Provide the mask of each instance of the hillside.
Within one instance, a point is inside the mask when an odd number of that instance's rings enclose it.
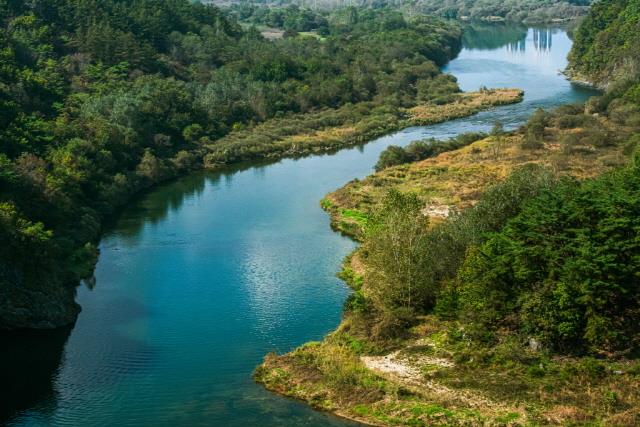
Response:
[[[639,80],[640,70],[640,2],[636,0],[603,0],[595,3],[590,14],[575,32],[573,48],[569,57],[570,63],[568,69],[573,78],[589,81],[599,86],[605,87],[614,82],[625,86],[615,89],[615,96],[631,99],[636,103],[640,103],[640,89],[635,83]]]

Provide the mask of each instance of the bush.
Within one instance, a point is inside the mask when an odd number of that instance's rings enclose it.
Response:
[[[377,310],[393,317],[398,309],[414,311],[421,311],[432,307],[438,290],[429,272],[429,259],[425,255],[427,251],[428,218],[421,213],[423,202],[414,194],[404,194],[394,190],[388,193],[383,205],[379,209],[367,231],[367,237],[364,249],[367,254],[367,265],[370,270],[364,290],[366,297],[372,301]]]
[[[375,166],[375,170],[379,171],[389,167],[411,162],[422,160],[436,156],[441,153],[458,149],[486,137],[486,134],[478,132],[469,132],[457,136],[446,141],[439,141],[435,139],[429,139],[416,141],[412,142],[405,148],[393,145],[384,150]]]

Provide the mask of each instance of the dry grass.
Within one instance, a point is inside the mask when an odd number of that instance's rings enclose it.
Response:
[[[494,106],[514,103],[522,101],[523,92],[518,89],[493,89],[491,90],[462,93],[456,101],[444,105],[424,104],[405,110],[399,110],[400,115],[406,116],[406,119],[399,119],[394,129],[404,128],[410,126],[433,124],[471,115]],[[288,146],[294,151],[302,147],[318,147],[322,150],[336,147],[343,143],[352,143],[363,142],[371,136],[371,129],[363,123],[356,123],[343,126],[331,127],[284,137],[277,143]],[[366,134],[366,138],[361,137]]]
[[[455,102],[442,105],[429,104],[407,109],[367,102],[309,113],[271,119],[257,125],[237,130],[207,146],[204,158],[205,168],[216,168],[223,164],[257,159],[291,157],[326,152],[364,143],[372,139],[405,127],[428,123],[430,124],[471,115],[495,105],[520,102],[522,98],[522,92],[511,89],[496,89],[491,91],[473,92],[459,94]]]
[[[357,238],[360,232],[359,225],[342,212],[357,212],[366,216],[391,188],[415,192],[425,201],[425,212],[433,212],[435,221],[442,219],[442,213],[466,208],[476,203],[486,187],[504,179],[516,168],[529,163],[543,164],[560,174],[566,174],[582,179],[596,176],[606,170],[624,164],[629,156],[623,155],[623,147],[617,145],[596,148],[588,147],[568,153],[557,143],[547,143],[543,148],[534,150],[521,148],[523,135],[517,134],[499,138],[489,137],[457,150],[446,152],[423,161],[391,167],[361,180],[355,180],[325,197],[325,208],[332,214],[332,226]],[[558,140],[564,134],[578,131],[577,129],[561,130],[548,129],[553,136],[552,140]]]
[[[491,106],[510,104],[521,101],[524,94],[520,89],[489,89],[481,91],[463,93],[457,101],[448,104],[442,105],[425,104],[414,107],[408,110],[409,115],[411,122],[415,125],[428,125],[467,116],[473,113]]]

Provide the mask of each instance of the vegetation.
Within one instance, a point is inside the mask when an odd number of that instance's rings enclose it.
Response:
[[[484,133],[470,132],[458,136],[445,141],[439,141],[433,138],[411,142],[407,147],[401,147],[392,145],[388,147],[382,152],[378,161],[375,166],[375,170],[379,171],[388,167],[394,166],[406,163],[414,162],[435,156],[443,152],[457,149],[463,147],[486,137]]]
[[[456,321],[445,321],[430,315],[420,318],[411,330],[411,339],[393,343],[401,349],[384,355],[385,350],[355,336],[352,319],[347,316],[339,330],[330,335],[320,343],[309,343],[284,356],[269,355],[256,371],[256,379],[273,391],[307,401],[316,408],[332,411],[343,417],[377,425],[444,426],[493,425],[499,426],[546,425],[636,426],[639,416],[637,403],[640,398],[639,380],[640,362],[587,358],[555,358],[529,348],[523,349],[520,342],[506,339],[492,347],[477,347],[465,335],[465,329]]]
[[[399,10],[409,15],[419,13],[441,16],[448,19],[521,22],[530,24],[556,22],[574,19],[586,15],[592,0],[510,0],[506,1],[488,0],[422,0],[411,2],[361,0],[354,4],[361,8],[383,9],[385,8]],[[240,20],[252,24],[284,29],[288,31],[315,31],[323,35],[329,31],[327,23],[329,11],[344,11],[353,8],[354,3],[338,2],[326,0],[318,0],[313,3],[313,9],[305,8],[305,3],[287,0],[248,3],[243,1],[233,2],[229,8]]]
[[[350,145],[361,144],[391,131],[410,126],[437,123],[470,115],[492,106],[520,102],[523,95],[522,91],[511,89],[496,89],[462,93],[451,93],[447,95],[449,103],[441,105],[437,102],[442,96],[439,91],[434,93],[434,100],[410,108],[406,108],[392,103],[362,102],[354,105],[348,104],[336,109],[327,109],[312,113],[291,115],[281,118],[275,118],[256,125],[237,130],[211,144],[206,142],[205,166],[212,167],[226,163],[285,156],[296,156],[332,150]]]
[[[577,29],[574,35],[575,42],[569,57],[569,74],[579,80],[585,80],[600,86],[606,86],[614,82],[620,86],[609,95],[618,98],[623,93],[625,98],[634,99],[637,104],[640,88],[637,84],[640,71],[640,35],[638,31],[638,23],[640,19],[639,4],[638,0],[603,0],[595,3],[589,15]]]
[[[630,166],[581,183],[563,181],[549,189],[540,190],[540,195],[520,204],[520,213],[512,216],[500,230],[486,235],[486,241],[469,251],[459,272],[457,289],[462,316],[481,338],[491,340],[486,332],[503,328],[513,329],[525,336],[532,336],[555,351],[565,353],[634,354],[639,350],[640,336],[636,320],[640,309],[640,289],[637,285],[640,257],[637,210],[640,205],[640,156]]]
[[[526,125],[514,133],[505,133],[498,124],[487,139],[413,163],[390,166],[362,181],[354,181],[323,200],[323,207],[332,213],[334,226],[363,240],[363,244],[349,259],[342,275],[355,290],[340,328],[312,351],[304,347],[295,352],[305,353],[306,359],[268,358],[258,372],[268,385],[273,365],[293,374],[278,387],[300,398],[318,382],[328,389],[326,400],[350,417],[384,425],[639,425],[640,392],[637,379],[640,333],[637,320],[640,313],[640,248],[638,212],[640,207],[639,101],[632,95],[639,76],[630,74],[612,80],[606,93],[582,105],[568,105],[551,112],[537,110]],[[350,371],[368,368],[352,380],[351,396],[340,396],[319,367],[314,377],[297,377],[292,372],[302,371],[338,349],[360,359],[351,358]],[[638,5],[631,2],[602,2],[583,25],[603,27],[587,44],[584,37],[573,52],[594,52],[612,28],[633,17]],[[625,45],[610,53],[621,56],[620,63],[635,63],[632,48]],[[364,378],[373,371],[384,383],[375,390],[365,385],[381,383]],[[601,69],[616,67],[614,59]],[[574,70],[585,65],[573,61]],[[394,154],[386,151],[381,162]],[[351,221],[357,215],[367,220]]]
[[[387,131],[412,114],[408,111],[421,102],[433,102],[458,91],[457,85],[437,69],[460,49],[460,29],[423,15],[409,21],[396,12],[370,10],[349,12],[349,27],[329,25],[330,35],[324,39],[293,37],[274,42],[266,40],[252,27],[246,30],[215,8],[181,0],[161,1],[78,0],[28,2],[1,0],[0,63],[0,235],[4,244],[0,250],[0,327],[53,327],[72,321],[78,311],[73,302],[73,290],[79,279],[91,274],[97,251],[94,245],[104,218],[136,192],[191,169],[264,157],[288,155],[324,149],[319,143],[305,141],[302,134],[334,133],[338,136],[355,129],[345,143],[357,143],[360,137]],[[277,133],[249,139],[245,132],[254,129],[278,129]],[[455,95],[448,100],[464,104],[464,95]],[[469,114],[481,106],[471,105],[463,108]],[[369,123],[363,109],[376,113]],[[385,124],[385,117],[396,117],[391,125]]]
[[[586,14],[592,0],[573,0],[559,1],[537,0],[510,0],[506,1],[486,0],[449,0],[445,1],[437,0],[420,0],[417,8],[424,13],[436,14],[448,18],[461,18],[473,20],[487,20],[491,21],[504,20],[516,22],[537,23],[557,21],[572,19]]]
[[[637,276],[640,248],[636,230],[638,158],[623,167],[617,167],[635,143],[633,131],[600,118],[588,126],[604,128],[617,137],[604,146],[584,136],[582,148],[565,149],[556,142],[581,131],[566,124],[589,122],[573,105],[551,113],[539,111],[516,135],[494,135],[465,147],[415,164],[390,167],[362,182],[349,183],[350,195],[359,198],[355,209],[342,190],[324,199],[323,206],[340,222],[365,217],[342,230],[356,234],[364,243],[347,261],[341,275],[353,289],[341,328],[318,345],[300,348],[291,355],[267,357],[256,376],[270,388],[355,419],[387,425],[541,425],[553,424],[636,425],[640,419],[637,374],[638,330],[635,320],[639,305]],[[540,120],[545,124],[542,147],[528,148],[524,143],[529,128],[537,127]],[[473,196],[456,202],[444,217],[434,216],[433,199],[454,201],[460,195]],[[341,394],[342,387],[326,381],[328,365],[334,377],[353,372],[348,393]],[[338,351],[349,364],[323,364]],[[496,156],[492,148],[498,143],[504,144]],[[277,386],[271,382],[276,371],[279,376]]]
[[[325,208],[332,212],[338,227],[364,240],[360,258],[367,268],[361,295],[376,314],[373,323],[378,331],[382,322],[390,324],[387,313],[395,313],[396,320],[406,325],[418,314],[434,311],[445,318],[459,318],[479,345],[492,344],[507,330],[524,340],[534,339],[552,351],[567,354],[635,354],[638,350],[636,325],[632,321],[638,308],[635,259],[640,255],[633,214],[639,193],[636,186],[637,164],[580,182],[560,175],[595,176],[596,158],[602,158],[601,171],[610,168],[614,158],[633,151],[637,143],[636,128],[587,115],[578,106],[565,106],[552,113],[538,111],[516,136],[504,135],[497,125],[490,137],[459,150],[416,165],[392,167],[361,182],[355,182],[326,199]],[[476,201],[459,199],[442,217],[447,218],[414,232],[407,227],[412,216],[435,216],[433,202],[465,195],[464,182],[474,185],[467,192],[477,196],[480,189],[484,194]],[[347,210],[367,216],[368,221],[357,223],[359,229],[342,225],[351,219],[342,213]],[[411,304],[401,305],[404,312],[397,311],[396,293],[412,295]],[[409,203],[411,210],[386,201],[389,197]],[[405,275],[418,270],[417,280],[393,273],[397,267]],[[493,179],[507,180],[498,185],[487,186]],[[501,163],[509,164],[510,174],[505,173]],[[455,204],[468,208],[456,212]],[[439,184],[440,179],[448,184],[445,189]],[[379,209],[386,214],[381,217],[375,212]]]

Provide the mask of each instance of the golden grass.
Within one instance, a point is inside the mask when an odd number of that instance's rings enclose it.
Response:
[[[222,138],[206,146],[204,162],[206,168],[215,168],[227,163],[267,158],[278,158],[326,152],[366,142],[390,132],[410,126],[436,123],[471,115],[496,105],[520,102],[522,98],[522,92],[514,89],[496,89],[458,94],[454,102],[442,105],[427,104],[408,109],[368,102],[309,113],[268,120],[255,126],[237,130]]]
[[[432,124],[467,116],[488,107],[515,103],[521,101],[524,93],[521,89],[488,89],[480,91],[463,93],[455,102],[443,105],[426,104],[414,107],[408,110],[409,118],[413,125],[425,125]]]
[[[560,174],[570,175],[580,179],[596,176],[606,170],[623,164],[628,160],[621,145],[577,150],[567,154],[558,143],[550,142],[540,149],[525,149],[521,147],[523,136],[516,134],[498,138],[489,137],[457,150],[443,153],[435,157],[414,163],[395,166],[376,173],[362,180],[355,180],[326,196],[326,210],[331,214],[333,227],[358,238],[360,231],[352,219],[341,214],[346,210],[350,212],[356,211],[366,215],[383,197],[390,188],[417,193],[425,201],[425,212],[439,212],[466,208],[476,203],[484,190],[488,186],[504,179],[516,168],[529,163],[543,164]],[[553,141],[558,140],[562,134],[579,131],[575,129],[559,130],[548,129],[549,133],[555,134]]]

